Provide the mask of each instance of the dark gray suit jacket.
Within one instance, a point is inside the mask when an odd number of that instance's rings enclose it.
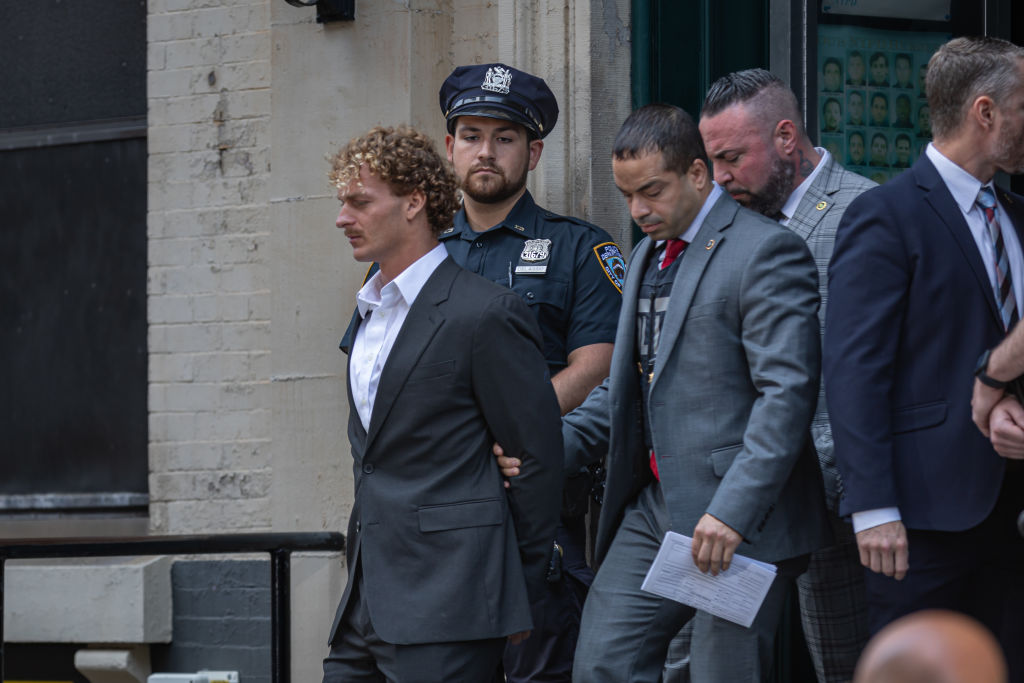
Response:
[[[354,463],[355,499],[348,530],[349,581],[330,634],[332,643],[352,588],[354,567],[361,564],[363,590],[376,633],[387,642],[401,644],[471,640],[500,637],[532,628],[529,605],[541,595],[560,506],[562,446],[558,405],[540,348],[540,333],[524,302],[514,293],[464,270],[447,257],[429,278],[413,304],[383,368],[368,431],[363,428],[350,394],[349,435]],[[524,462],[523,475],[515,478],[507,493],[490,448],[495,441]]]
[[[673,530],[690,536],[702,514],[710,513],[744,536],[739,552],[770,563],[806,554],[830,542],[825,520],[821,476],[808,433],[817,395],[820,357],[817,272],[804,240],[777,223],[743,208],[724,193],[712,208],[691,245],[683,252],[664,319],[647,407],[662,486]],[[600,561],[606,553],[628,503],[652,480],[641,429],[640,377],[636,361],[636,311],[640,280],[654,244],[647,238],[635,247],[627,274],[610,376],[579,408],[563,418],[567,467],[577,465],[608,449],[606,493],[596,541],[596,558]]]

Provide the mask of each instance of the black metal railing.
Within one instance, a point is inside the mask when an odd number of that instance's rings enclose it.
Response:
[[[271,628],[271,682],[276,683],[290,683],[290,625],[289,616],[290,556],[293,551],[343,551],[345,546],[344,534],[332,532],[309,532],[305,533],[259,533],[182,536],[153,536],[134,538],[104,539],[88,538],[66,539],[20,539],[8,544],[0,544],[0,681],[4,681],[3,596],[5,562],[10,559],[66,558],[88,557],[174,555],[221,554],[265,552],[270,554]]]

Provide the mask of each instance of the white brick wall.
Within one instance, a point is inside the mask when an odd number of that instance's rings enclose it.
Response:
[[[353,496],[346,434],[345,358],[336,350],[366,265],[353,263],[347,245],[332,224],[338,207],[326,179],[326,155],[376,123],[411,122],[440,139],[444,129],[436,101],[437,87],[454,65],[502,58],[542,74],[558,89],[563,117],[547,144],[541,170],[531,175],[539,200],[553,210],[571,209],[609,227],[621,224],[622,206],[610,179],[607,152],[594,158],[590,128],[600,118],[615,128],[628,110],[628,45],[620,42],[606,56],[591,36],[617,35],[628,22],[628,0],[433,0],[360,2],[356,22],[316,24],[314,8],[295,8],[279,0],[148,0],[148,277],[151,530],[158,533],[194,533],[239,530],[343,530]],[[591,111],[589,93],[592,82],[615,94],[615,115]]]
[[[151,529],[158,534],[270,529],[270,374],[271,269],[269,264],[267,207],[270,154],[270,0],[149,0],[148,7],[149,223],[149,400]]]

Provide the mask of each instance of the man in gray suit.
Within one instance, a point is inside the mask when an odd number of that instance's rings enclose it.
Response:
[[[822,332],[827,301],[828,264],[832,254],[837,226],[850,201],[877,184],[845,169],[825,149],[814,147],[806,132],[795,95],[779,78],[761,68],[726,75],[711,85],[704,102],[699,127],[713,165],[715,180],[741,204],[779,221],[804,238],[816,261],[821,302],[819,317]],[[837,543],[812,554],[807,572],[797,580],[803,629],[819,683],[840,683],[851,680],[859,656],[869,637],[863,573],[851,524],[838,516],[838,504],[841,486],[834,456],[832,437],[822,385],[811,427],[814,443],[824,480],[828,515]]]
[[[607,451],[607,484],[594,555],[601,565],[585,606],[573,680],[590,683],[659,680],[670,640],[687,621],[695,619],[692,675],[696,681],[759,680],[770,666],[773,641],[787,582],[805,569],[808,554],[830,540],[823,516],[822,484],[807,434],[818,390],[819,363],[817,275],[805,242],[789,230],[740,206],[712,181],[703,144],[694,121],[677,106],[649,105],[631,113],[617,135],[612,158],[615,181],[646,238],[635,247],[627,272],[610,377],[577,409],[563,418],[567,472]],[[667,530],[693,536],[693,559],[700,570],[717,574],[728,569],[735,552],[777,564],[779,574],[750,629],[639,590]]]
[[[455,177],[426,136],[410,128],[376,128],[351,142],[334,157],[331,175],[343,204],[337,220],[359,261],[379,263],[380,269],[359,291],[357,320],[348,368],[349,433],[356,495],[348,526],[348,582],[331,631],[329,656],[324,661],[324,681],[490,681],[497,669],[506,640],[520,641],[531,627],[530,605],[542,595],[560,501],[562,457],[558,406],[541,350],[539,328],[517,294],[457,267],[437,240],[457,210]],[[495,438],[527,462],[528,470],[505,491],[489,450]]]

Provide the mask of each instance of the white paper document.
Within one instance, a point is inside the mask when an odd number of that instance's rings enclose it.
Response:
[[[701,573],[692,560],[692,538],[670,531],[666,535],[655,559],[642,585],[643,590],[685,604],[746,627],[751,625],[776,575],[776,567],[735,553],[728,570],[715,575]]]

